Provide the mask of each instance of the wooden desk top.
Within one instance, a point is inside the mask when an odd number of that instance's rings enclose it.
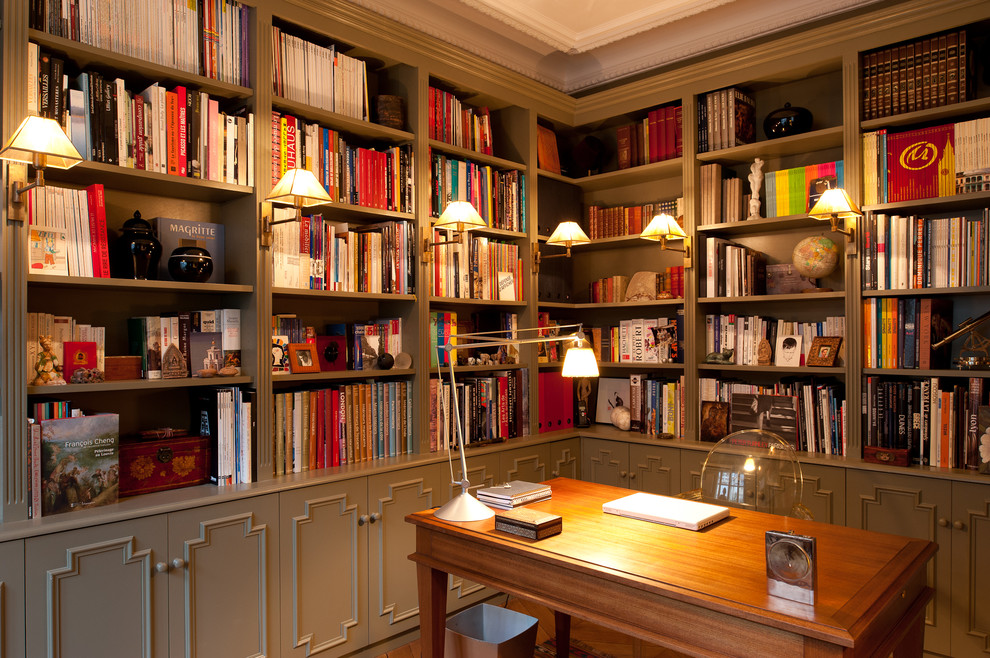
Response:
[[[847,647],[881,644],[884,620],[888,629],[911,606],[923,606],[930,597],[924,566],[938,548],[932,542],[732,508],[729,518],[697,532],[602,513],[603,503],[632,493],[625,489],[562,478],[550,480],[553,498],[530,507],[563,516],[563,533],[537,542],[494,531],[494,520],[465,523],[445,522],[433,516],[431,509],[408,516],[407,521],[434,532],[435,549],[418,543],[413,559],[424,564],[445,552],[441,538],[460,543],[459,552],[448,552],[451,571],[486,582],[486,559],[490,565],[497,554],[539,571],[544,564],[548,573],[577,572],[639,590],[645,595],[686,602],[707,610]],[[814,606],[802,604],[768,595],[765,562],[765,530],[777,530],[817,537],[818,587]],[[565,595],[548,582],[545,596],[563,603]],[[482,557],[465,557],[464,542],[477,544]],[[492,567],[491,582],[499,568]]]

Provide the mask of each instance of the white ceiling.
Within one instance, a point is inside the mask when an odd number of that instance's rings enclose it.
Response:
[[[350,0],[359,5],[563,91],[573,93],[717,49],[845,12],[883,0]]]

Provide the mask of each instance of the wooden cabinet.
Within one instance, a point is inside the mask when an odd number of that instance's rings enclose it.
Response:
[[[990,649],[990,611],[988,613],[990,581],[984,562],[990,551],[990,486],[984,483],[953,482],[951,516],[938,518],[937,522],[941,528],[946,521],[951,529],[951,549],[946,550],[946,545],[940,543],[940,551],[950,553],[952,566],[951,575],[950,655],[956,656],[985,655]]]
[[[0,657],[25,655],[24,619],[24,543],[21,539],[0,544]]]
[[[499,452],[500,475],[499,482],[508,482],[514,480],[519,480],[533,482],[540,482],[552,478],[551,465],[548,458],[548,447],[545,443]]]
[[[644,444],[630,444],[600,439],[584,438],[582,442],[582,479],[594,482],[665,495],[674,495],[680,492],[680,449]]]
[[[565,477],[575,479],[581,479],[581,439],[576,438],[552,442],[548,447],[549,453],[549,466],[550,470],[549,477]]]

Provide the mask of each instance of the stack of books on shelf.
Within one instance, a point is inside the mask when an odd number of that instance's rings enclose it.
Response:
[[[646,118],[636,122],[616,127],[617,165],[620,170],[679,157],[682,155],[682,109],[680,105],[671,105],[650,110]]]
[[[369,112],[366,62],[346,55],[333,44],[327,47],[285,32],[278,25],[272,26],[273,62],[273,94],[287,99],[360,120],[369,120]]]
[[[465,105],[452,93],[430,86],[429,91],[429,138],[487,155],[493,155],[493,147],[491,117],[487,107],[473,108]]]
[[[700,225],[707,225],[728,222],[742,221],[748,217],[749,194],[744,194],[743,189],[751,189],[743,184],[743,180],[735,177],[723,178],[724,172],[723,166],[718,163],[709,163],[701,166],[701,177],[700,182],[701,188]]]
[[[438,244],[433,247],[431,291],[434,296],[468,299],[489,300],[520,301],[524,299],[523,293],[524,271],[519,254],[519,245],[463,232],[460,236],[460,241],[453,244]],[[434,242],[452,241],[453,231],[433,230]]]
[[[742,296],[765,295],[767,287],[767,259],[764,253],[719,237],[709,236],[704,239],[704,248],[706,269],[699,281],[699,296],[707,298],[730,296]]]
[[[189,377],[212,377],[218,375],[239,375],[241,371],[240,308],[226,308],[210,310],[171,312],[153,316],[140,316],[127,318],[127,332],[130,355],[141,357],[141,371],[143,379],[167,379]]]
[[[71,316],[57,315],[41,312],[27,312],[26,324],[28,384],[32,384],[37,374],[35,368],[44,349],[39,342],[40,337],[50,337],[50,351],[62,369],[62,376],[67,382],[71,378],[72,370],[82,368],[105,370],[104,364],[106,332],[105,327],[79,323]],[[78,358],[72,347],[82,351],[84,359]],[[65,344],[70,344],[70,354],[66,354]],[[87,345],[77,345],[83,342]]]
[[[630,430],[653,436],[670,435],[674,437],[683,436],[684,428],[683,406],[684,402],[684,376],[673,380],[648,377],[642,374],[633,374],[629,376],[630,404]]]
[[[617,326],[595,327],[586,328],[586,333],[590,333],[590,337],[598,357],[601,362],[658,364],[667,363],[683,363],[683,336],[684,326],[683,311],[678,309],[676,317],[642,318],[621,320]]]
[[[756,140],[755,119],[755,101],[744,91],[738,88],[732,87],[699,95],[699,114],[698,121],[699,153],[718,150],[751,143]]]
[[[211,447],[209,476],[210,482],[222,486],[253,482],[252,437],[256,428],[256,419],[254,409],[256,395],[254,389],[242,390],[236,387],[218,387],[196,388],[193,397],[193,413],[194,425],[201,435],[209,437]]]
[[[638,235],[647,226],[654,216],[664,213],[676,218],[681,218],[683,214],[682,209],[683,198],[678,198],[673,200],[662,201],[634,206],[621,206],[605,207],[597,205],[588,205],[586,212],[586,219],[585,223],[588,229],[588,234],[591,239],[599,239],[617,237],[628,235]]]
[[[509,338],[515,336],[518,329],[518,316],[514,313],[488,312],[462,313],[451,311],[430,311],[428,332],[430,340],[431,369],[438,365],[447,366],[453,357],[455,365],[482,365],[491,364],[494,368],[501,364],[518,364],[518,345],[508,344],[503,347],[473,348],[472,344],[481,341],[482,337],[475,341],[467,339],[459,342],[456,339],[457,334],[494,331],[490,336]],[[443,348],[448,342],[458,348],[449,352]]]
[[[758,351],[761,340],[766,340],[771,347],[770,363],[774,363],[775,352],[779,337],[790,336],[801,336],[801,364],[805,364],[809,355],[812,342],[815,337],[844,337],[845,318],[841,316],[828,316],[821,322],[798,322],[759,316],[746,316],[731,314],[716,315],[712,314],[705,317],[705,338],[706,353],[721,352],[727,349],[733,349],[732,362],[737,365],[758,365]]]
[[[984,380],[980,377],[952,379],[935,377],[916,379],[890,379],[869,375],[864,384],[864,452],[868,455],[871,448],[900,450],[906,453],[905,465],[909,463],[952,468],[987,469],[980,453],[981,432],[990,425],[990,413]]]
[[[508,510],[527,504],[550,499],[552,495],[551,487],[545,484],[515,480],[502,484],[477,490],[478,500],[491,507]]]
[[[333,201],[395,212],[412,212],[415,193],[413,151],[411,145],[381,146],[374,148],[359,146],[338,131],[273,110],[271,116],[271,135],[272,153],[271,170],[273,187],[287,170],[301,168],[311,171],[321,183]]]
[[[644,281],[646,287],[639,287],[631,300],[627,290],[631,278],[625,275],[614,275],[602,278],[589,283],[589,303],[619,303],[629,301],[642,301],[648,299],[642,295],[652,295],[647,298],[653,300],[664,298],[684,298],[684,266],[675,266],[665,268],[663,272],[639,272],[640,280]],[[644,294],[644,290],[650,290]]]
[[[156,64],[243,86],[250,85],[249,56],[250,49],[249,8],[236,0],[202,0],[176,3],[166,0],[132,3],[121,0],[82,0],[68,4],[51,0],[38,0],[30,3],[29,26],[53,35]]]
[[[807,214],[824,190],[844,186],[844,161],[838,161],[824,163],[769,172],[765,174],[762,209],[763,215],[768,218]]]
[[[526,231],[525,174],[517,170],[501,171],[490,166],[453,158],[435,151],[431,156],[431,217],[439,217],[451,201],[467,201],[472,204],[488,227],[499,229],[522,232]]]
[[[462,377],[456,381],[456,408],[460,413],[460,422],[464,440],[466,446],[494,442],[529,435],[528,367],[511,371],[496,371],[488,376]],[[429,403],[430,452],[445,450],[446,446],[457,447],[457,437],[455,408],[449,379],[432,378],[430,382]]]
[[[29,269],[31,273],[104,278],[110,277],[109,252],[104,191],[102,184],[93,184],[84,189],[64,188],[52,185],[27,191],[27,208],[30,227],[29,239],[30,251]]]
[[[968,46],[967,31],[957,30],[860,54],[862,115],[863,120],[884,117],[966,101],[972,98],[975,84],[973,50]]]
[[[864,351],[864,368],[905,368],[936,369],[949,367],[949,346],[944,346],[933,350],[933,346],[952,331],[952,300],[948,298],[883,297],[863,299]]]
[[[862,222],[862,277],[864,290],[897,290],[990,285],[990,259],[987,254],[990,249],[990,217],[985,209],[978,215],[935,218],[869,212]]]
[[[396,456],[413,452],[413,383],[406,381],[367,381],[314,389],[274,393],[273,467],[275,476]]]
[[[864,204],[869,205],[951,196],[990,190],[990,157],[987,153],[989,117],[969,121],[932,126],[899,132],[884,129],[863,133],[864,185]]]
[[[276,287],[355,292],[409,294],[414,292],[415,267],[411,260],[414,249],[413,241],[415,237],[411,222],[404,220],[361,225],[327,220],[321,215],[303,216],[299,222],[287,222],[273,226],[272,253],[272,284]],[[295,209],[275,209],[274,220],[294,217]]]

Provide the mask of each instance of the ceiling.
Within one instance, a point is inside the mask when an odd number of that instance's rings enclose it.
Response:
[[[564,92],[575,93],[718,49],[874,4],[884,0],[350,0],[360,6],[504,66]]]

